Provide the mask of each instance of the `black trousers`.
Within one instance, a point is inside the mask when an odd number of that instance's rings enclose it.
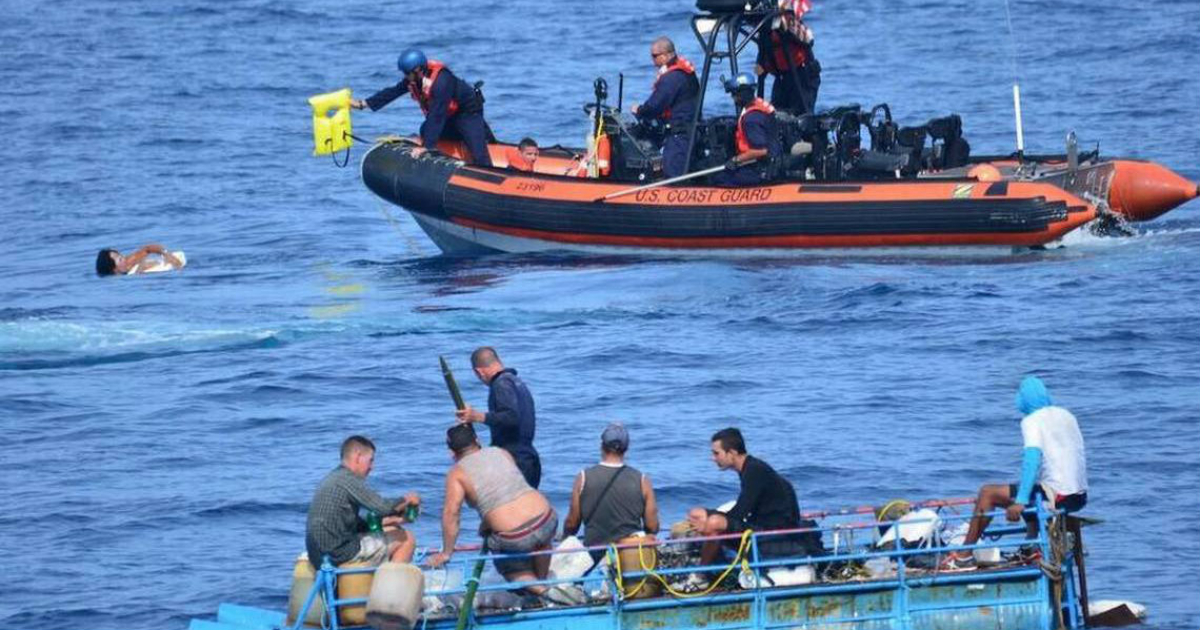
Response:
[[[790,71],[785,71],[775,76],[771,92],[771,104],[776,108],[797,115],[809,114],[814,113],[816,100],[819,93],[821,68],[819,62],[813,57],[805,66],[796,68],[794,74]]]
[[[483,166],[493,166],[492,161],[487,149],[489,130],[483,116],[482,111],[478,113],[460,113],[450,118],[443,132],[443,138],[451,140],[461,140],[465,145],[470,157],[469,164]]]

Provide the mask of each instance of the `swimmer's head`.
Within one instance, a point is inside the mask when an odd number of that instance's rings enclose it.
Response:
[[[116,275],[118,261],[121,255],[116,249],[102,249],[98,254],[96,260],[96,272],[98,276]]]

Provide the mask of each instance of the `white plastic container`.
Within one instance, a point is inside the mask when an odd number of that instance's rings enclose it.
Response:
[[[974,549],[973,554],[976,562],[982,565],[992,565],[1001,563],[1001,550],[997,547],[982,548]]]
[[[420,569],[408,563],[384,562],[376,571],[366,606],[366,622],[377,630],[411,630],[420,619],[422,600],[424,592],[424,577]]]

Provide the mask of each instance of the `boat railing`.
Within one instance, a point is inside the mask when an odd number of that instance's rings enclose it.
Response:
[[[715,602],[753,600],[765,606],[767,600],[798,593],[825,594],[955,584],[1021,579],[1041,581],[1035,599],[993,601],[980,597],[960,606],[1031,604],[1052,601],[1056,591],[1062,616],[1054,627],[1083,627],[1074,571],[1076,557],[1082,550],[1077,527],[1073,529],[1074,545],[1068,543],[1061,512],[1039,505],[1027,509],[1023,515],[1036,523],[1036,538],[1025,538],[1026,523],[1006,523],[1003,509],[989,514],[993,523],[977,543],[969,545],[944,542],[934,535],[923,545],[906,544],[900,527],[928,524],[948,531],[974,517],[969,509],[960,513],[944,511],[928,518],[909,518],[902,522],[878,519],[864,509],[807,514],[822,518],[820,525],[786,530],[753,531],[706,537],[666,538],[631,544],[563,548],[519,554],[487,554],[478,545],[459,547],[443,569],[425,571],[427,586],[434,571],[444,571],[446,586],[425,589],[424,596],[450,602],[465,595],[474,580],[469,567],[486,560],[603,552],[609,557],[609,570],[590,569],[586,574],[516,582],[476,582],[477,593],[513,591],[530,587],[574,585],[590,595],[584,604],[525,611],[537,615],[567,615],[604,608],[613,611],[685,606]],[[712,565],[621,568],[616,556],[621,549],[658,548],[660,558],[674,546],[708,542],[745,543]],[[318,595],[327,603],[326,611],[366,604],[366,597],[337,599],[337,576],[374,572],[375,567],[335,567],[324,561],[294,628],[298,630]],[[964,572],[942,570],[940,561],[950,552],[992,549],[1007,551],[1036,548],[1041,554],[1025,562],[1005,562]],[[760,551],[761,542],[819,532],[828,553],[808,556],[766,557]],[[748,575],[748,587],[692,593],[677,592],[669,586],[672,581],[694,574],[713,576],[724,573]],[[822,575],[821,568],[859,566],[881,557],[895,564],[884,576],[855,575],[831,579]],[[656,580],[666,586],[667,595],[641,599],[627,599],[618,581]],[[771,570],[811,566],[816,579],[800,584],[775,586],[768,575]],[[887,528],[894,528],[895,534],[889,544],[879,546],[876,541]],[[420,549],[412,561],[419,566],[436,549]],[[971,500],[940,502],[940,508],[968,504]],[[338,630],[338,614],[328,614],[329,627]],[[745,627],[769,630],[759,619]],[[467,612],[472,625],[477,612],[473,609]],[[844,621],[866,621],[860,615]],[[939,609],[956,606],[942,602]],[[462,580],[448,579],[461,573]]]

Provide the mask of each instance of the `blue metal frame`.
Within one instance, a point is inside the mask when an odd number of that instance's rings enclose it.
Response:
[[[897,535],[894,546],[882,550],[854,543],[854,534],[889,524],[876,521],[826,525],[813,530],[832,533],[838,543],[832,555],[818,557],[761,559],[758,540],[806,530],[752,533],[748,550],[755,587],[688,598],[663,597],[625,601],[611,576],[586,578],[585,583],[608,582],[608,603],[477,615],[470,610],[469,627],[500,625],[509,630],[630,630],[688,628],[702,625],[712,630],[769,630],[795,626],[907,630],[927,627],[1053,629],[1058,616],[1051,602],[1051,579],[1040,567],[1033,565],[955,573],[915,571],[909,566],[915,556],[936,557],[951,551],[1037,544],[1044,559],[1052,558],[1049,519],[1057,513],[1038,506],[1027,511],[1037,522],[1037,539],[999,540],[1009,535],[1025,533],[1024,525],[991,527],[986,533],[988,540],[977,544],[906,549]],[[773,568],[868,560],[883,557],[895,561],[896,576],[879,579],[764,588],[763,573]],[[302,630],[305,617],[318,596],[323,597],[330,630],[341,630],[338,607],[365,604],[365,598],[336,599],[338,575],[373,572],[369,567],[338,569],[325,558],[291,630]],[[1066,628],[1084,628],[1074,577],[1075,559],[1071,546],[1064,543],[1065,552],[1061,565],[1063,620]],[[532,585],[579,583],[579,578],[481,585],[477,592],[506,591]],[[472,578],[466,568],[481,558],[520,557],[558,553],[545,551],[532,554],[466,555],[455,559],[467,581]],[[664,576],[725,570],[728,564],[658,570]],[[442,630],[452,627],[454,619],[424,619],[422,630]],[[459,587],[425,592],[426,596],[462,595],[468,584]],[[649,575],[644,570],[624,573],[624,580],[637,580]],[[972,515],[940,515],[942,522],[964,521]],[[663,540],[658,545],[678,544],[678,540]],[[709,538],[730,539],[739,535]]]

